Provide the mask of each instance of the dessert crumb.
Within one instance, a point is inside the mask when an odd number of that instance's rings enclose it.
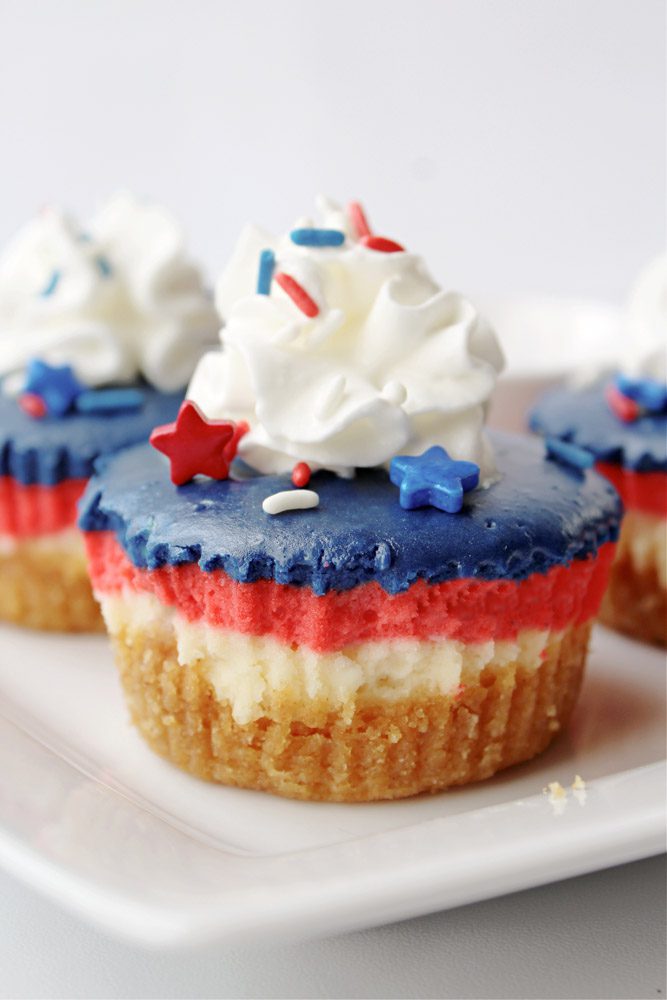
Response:
[[[557,781],[552,781],[543,789],[544,793],[548,793],[551,798],[559,800],[567,798],[567,793],[564,787]]]
[[[578,774],[576,774],[571,785],[574,797],[580,805],[584,805],[587,797],[586,783],[582,777]]]
[[[567,790],[557,781],[552,781],[543,789],[543,793],[548,796],[548,800],[555,816],[560,816],[565,810],[567,803]]]

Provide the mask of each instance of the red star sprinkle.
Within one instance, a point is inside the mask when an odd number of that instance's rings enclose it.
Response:
[[[152,446],[167,456],[170,461],[171,480],[176,485],[183,485],[199,474],[218,480],[228,479],[230,464],[234,457],[239,440],[248,429],[248,424],[225,421],[208,420],[194,402],[187,400],[182,404],[175,422],[157,427],[152,432],[149,439]]]

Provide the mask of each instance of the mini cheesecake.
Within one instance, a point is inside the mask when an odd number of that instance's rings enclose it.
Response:
[[[599,616],[605,624],[645,641],[667,645],[667,416],[666,412],[652,413],[627,413],[618,409],[614,382],[604,378],[593,385],[578,389],[563,387],[547,393],[534,408],[530,417],[530,428],[546,436],[572,443],[593,455],[598,469],[619,491],[626,508],[616,558]]]
[[[384,469],[362,470],[351,480],[320,472],[309,483],[319,506],[269,516],[262,505],[267,497],[293,488],[289,477],[271,475],[221,481],[199,478],[175,488],[163,458],[148,447],[136,447],[102,461],[85,494],[81,517],[93,585],[111,637],[131,717],[151,748],[198,778],[305,799],[352,801],[397,798],[479,780],[541,752],[568,722],[581,684],[590,630],[604,592],[619,530],[621,508],[617,492],[595,471],[579,471],[546,457],[540,441],[493,434],[497,479],[491,486],[466,493],[461,511],[453,515],[430,506],[407,510],[398,501],[399,492]]]
[[[25,413],[14,399],[0,394],[0,619],[38,629],[61,631],[103,631],[103,622],[89,582],[82,539],[77,527],[77,506],[98,456],[146,440],[156,423],[173,418],[179,409],[182,393],[161,393],[145,385],[138,388],[142,400],[138,410],[101,415],[73,413],[61,418],[46,416],[38,420]]]

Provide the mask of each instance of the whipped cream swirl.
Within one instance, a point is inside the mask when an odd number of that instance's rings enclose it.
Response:
[[[200,357],[214,342],[220,323],[200,274],[186,255],[182,230],[174,218],[161,207],[119,193],[82,229],[73,219],[59,211],[48,208],[19,232],[0,258],[0,376],[15,375],[8,383],[16,388],[29,361],[37,357],[53,364],[71,364],[80,380],[88,386],[130,382],[141,376],[161,391],[173,391],[186,385]]]
[[[626,311],[625,328],[627,347],[621,365],[624,374],[636,378],[649,378],[663,384],[667,383],[667,253],[663,253],[652,261],[640,274],[631,293]]]
[[[435,443],[444,446],[453,457],[479,463],[483,483],[494,476],[493,459],[483,429],[487,407],[503,358],[494,332],[464,297],[440,289],[419,257],[409,252],[382,253],[358,241],[345,213],[334,203],[321,199],[322,226],[344,232],[346,241],[338,247],[297,246],[288,236],[278,240],[255,228],[247,227],[216,290],[216,303],[226,323],[220,335],[224,350],[207,354],[199,364],[187,393],[209,417],[246,420],[252,429],[240,441],[239,456],[261,473],[288,472],[298,460],[343,476],[353,476],[355,468],[385,465],[397,454],[419,454]],[[319,314],[309,319],[274,280],[270,295],[255,294],[260,251],[273,249],[278,269],[296,279],[318,306]],[[313,225],[302,218],[296,226]]]

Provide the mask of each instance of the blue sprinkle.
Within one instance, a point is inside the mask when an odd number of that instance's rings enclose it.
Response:
[[[622,394],[636,402],[651,413],[659,413],[667,407],[667,385],[649,378],[641,378],[633,379],[619,373],[615,379],[616,386]]]
[[[78,395],[82,392],[83,388],[71,367],[67,365],[54,366],[38,358],[30,360],[27,367],[24,392],[33,393],[41,397],[45,403],[47,411],[50,416],[61,417],[70,411]]]
[[[464,494],[478,487],[480,469],[475,463],[451,459],[443,447],[435,445],[419,456],[395,456],[390,462],[390,479],[399,489],[399,501],[402,508],[410,510],[426,506],[432,506],[449,513],[457,513],[462,509]]]
[[[545,441],[546,452],[548,457],[578,469],[583,470],[593,466],[595,459],[594,455],[587,450],[570,443],[554,438],[547,438]]]
[[[47,297],[53,294],[57,287],[61,277],[61,272],[58,270],[54,270],[51,275],[47,284],[40,293],[41,297]]]
[[[113,274],[112,268],[109,262],[106,257],[100,255],[95,258],[95,261],[100,272],[103,277],[109,277]]]
[[[85,414],[105,414],[136,411],[142,409],[144,402],[144,394],[139,390],[131,388],[109,388],[111,389],[91,390],[85,391],[79,395],[75,402],[76,411]]]
[[[334,247],[341,246],[345,240],[345,235],[342,231],[331,229],[309,228],[296,228],[290,234],[291,241],[300,246],[325,247]]]
[[[271,249],[265,249],[260,253],[258,277],[257,282],[257,294],[266,295],[270,295],[271,284],[275,267],[275,255]]]

